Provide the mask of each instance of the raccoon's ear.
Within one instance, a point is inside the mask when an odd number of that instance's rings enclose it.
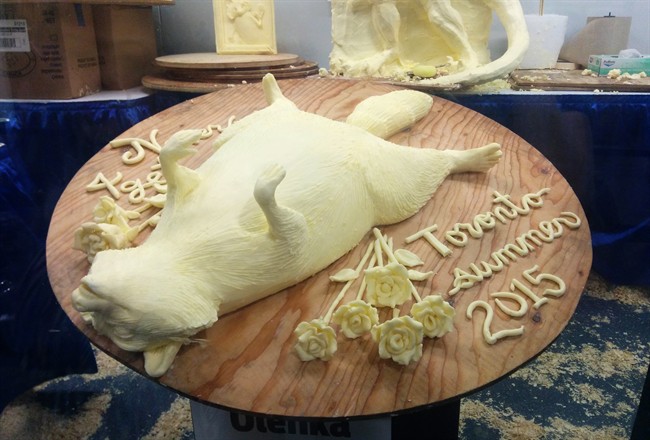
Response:
[[[146,373],[150,376],[155,377],[160,377],[168,370],[172,363],[182,344],[173,342],[144,352],[144,365]]]

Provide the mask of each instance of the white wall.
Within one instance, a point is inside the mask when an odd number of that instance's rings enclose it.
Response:
[[[328,67],[328,57],[331,45],[331,27],[330,4],[328,0],[275,0],[276,36],[279,51],[298,54],[306,59],[318,62],[323,67]],[[155,7],[160,55],[199,52],[212,52],[216,50],[212,8],[212,0],[176,0],[175,5]],[[545,0],[544,13],[564,15],[569,17],[568,22],[567,39],[572,37],[585,25],[587,17],[594,17],[610,15],[633,17],[628,47],[635,48],[644,54],[650,54],[650,0],[632,0],[628,1],[616,0]],[[507,41],[501,25],[495,21],[491,35],[490,46],[493,57],[499,56],[507,46]],[[536,0],[521,0],[522,6],[525,14],[537,14],[540,3]]]
[[[331,27],[330,4],[328,0],[275,0],[276,35],[278,51],[297,54],[324,67],[328,66],[328,58],[331,45]],[[214,52],[216,49],[212,7],[212,0],[176,0],[175,5],[155,7],[158,11],[156,15],[159,51],[161,55],[200,52]]]
[[[570,39],[584,27],[588,17],[599,17],[609,15],[623,17],[632,17],[628,48],[634,48],[645,54],[650,54],[650,0],[633,0],[629,1],[615,0],[545,0],[544,5],[544,13],[568,16],[567,32],[565,41]],[[492,31],[490,45],[493,57],[497,56],[504,52],[507,46],[507,40],[504,32],[499,23],[495,22]],[[522,7],[525,14],[539,14],[539,0],[521,0]]]

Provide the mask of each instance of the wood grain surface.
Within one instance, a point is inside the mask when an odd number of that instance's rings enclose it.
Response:
[[[567,70],[539,69],[537,70],[517,70],[511,73],[510,80],[514,89],[523,90],[529,90],[533,89],[554,91],[571,90],[593,91],[598,90],[604,92],[612,91],[625,92],[648,92],[650,89],[650,77],[633,79],[620,78],[616,79],[605,76],[601,76],[593,77],[589,75],[582,75],[582,70]]]
[[[163,74],[144,75],[141,81],[143,86],[154,90],[158,90],[176,92],[199,93],[211,93],[219,90],[226,89],[233,86],[233,82],[211,82],[171,79]]]
[[[589,228],[576,195],[555,167],[533,147],[501,125],[457,104],[435,97],[432,110],[414,128],[393,136],[392,141],[417,148],[465,149],[493,142],[501,142],[504,155],[499,165],[485,174],[462,174],[449,177],[420,212],[406,221],[380,229],[394,239],[395,245],[417,253],[426,263],[420,270],[434,270],[436,274],[430,281],[414,283],[422,296],[451,290],[454,268],[468,269],[520,235],[569,210],[584,221],[577,230],[565,230],[562,237],[538,247],[529,256],[518,259],[490,278],[452,297],[457,312],[452,332],[437,340],[425,338],[421,361],[404,366],[379,358],[377,345],[369,335],[350,341],[339,332],[337,353],[331,361],[301,362],[294,353],[294,330],[299,323],[323,316],[342,286],[327,279],[342,268],[355,267],[372,236],[370,231],[363,243],[317,275],[293,287],[220,318],[215,325],[195,336],[206,342],[183,346],[170,370],[156,381],[186,396],[216,406],[264,414],[322,418],[368,416],[397,412],[453,399],[492,383],[537,355],[558,336],[574,312],[590,270],[591,248]],[[52,219],[47,244],[47,263],[51,284],[64,311],[91,341],[116,359],[144,375],[142,354],[125,352],[83,322],[71,304],[70,294],[90,268],[84,254],[72,249],[73,234],[82,222],[89,221],[100,193],[88,193],[85,188],[101,170],[108,178],[122,170],[125,179],[145,178],[156,155],[148,151],[145,161],[129,168],[121,163],[120,156],[125,150],[105,147],[76,174],[58,203]],[[265,106],[261,85],[253,84],[226,89],[179,104],[136,125],[117,138],[138,137],[148,139],[152,129],[158,129],[161,143],[179,129],[206,127],[210,124],[225,124],[231,114],[239,118]],[[495,309],[492,331],[524,326],[523,336],[506,338],[493,345],[487,344],[481,332],[485,314],[478,309],[470,320],[465,315],[468,305],[479,298],[495,305],[489,293],[509,290],[510,282],[535,265],[567,282],[567,292],[521,318],[512,318]],[[472,239],[465,248],[450,247],[454,253],[444,259],[423,239],[405,246],[404,238],[429,225],[438,224],[438,239],[457,222],[469,222],[478,214],[493,210],[492,192],[508,193],[517,204],[523,195],[550,187],[542,207],[485,233],[481,239]],[[369,96],[393,90],[397,87],[369,82],[320,79],[279,81],[283,92],[303,110],[337,120],[344,120],[358,102]],[[199,154],[185,161],[192,168],[201,163],[209,154],[214,137],[199,144]],[[390,310],[380,311],[381,320],[389,318]],[[117,203],[127,208],[126,196],[121,196]],[[404,315],[411,309],[409,302],[401,308]],[[539,294],[547,284],[531,288]]]
[[[250,69],[168,69],[164,72],[170,79],[206,82],[213,81],[235,81],[248,80],[246,81],[260,80],[268,73],[272,73],[276,79],[286,79],[299,78],[318,73],[318,64],[310,61],[305,61],[288,66],[270,67]]]

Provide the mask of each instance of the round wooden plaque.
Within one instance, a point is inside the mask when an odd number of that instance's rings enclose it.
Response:
[[[209,93],[228,88],[234,85],[230,83],[206,82],[201,81],[181,80],[171,79],[164,76],[150,75],[145,75],[142,79],[142,85],[151,89],[174,92],[199,93]]]
[[[299,55],[283,53],[270,55],[225,55],[214,53],[190,53],[188,54],[181,54],[161,56],[155,59],[155,64],[160,67],[169,68],[196,69],[228,69],[245,68],[264,67],[285,66],[298,63],[302,61]]]
[[[456,311],[453,331],[438,339],[425,338],[421,360],[405,366],[380,358],[377,345],[368,334],[352,341],[338,333],[338,350],[331,361],[300,362],[294,351],[296,325],[323,315],[343,286],[327,278],[342,269],[355,267],[372,236],[371,231],[358,247],[312,278],[235,312],[221,317],[211,328],[195,336],[206,342],[182,347],[170,370],[156,381],[184,395],[212,405],[263,414],[321,418],[370,416],[423,407],[462,396],[501,378],[540,353],[560,334],[575,310],[591,266],[590,231],[578,199],[555,167],[537,150],[504,127],[468,109],[436,97],[428,115],[411,129],[394,136],[391,141],[416,148],[465,149],[499,141],[504,155],[498,165],[485,174],[460,174],[449,177],[420,212],[402,223],[380,228],[393,239],[395,248],[404,248],[417,254],[425,262],[418,270],[436,272],[431,280],[414,283],[421,296],[450,291],[455,267],[468,271],[471,264],[488,259],[491,253],[569,210],[583,220],[579,229],[565,229],[563,235],[548,243],[543,242],[527,255],[516,259],[491,276],[451,297]],[[71,304],[71,294],[90,267],[83,253],[72,249],[73,235],[82,222],[89,221],[99,196],[108,193],[87,192],[85,188],[100,171],[110,179],[122,170],[125,180],[145,179],[156,156],[148,150],[145,161],[133,166],[124,165],[120,158],[124,150],[106,146],[78,172],[63,194],[53,215],[47,242],[48,273],[58,301],[77,327],[96,345],[130,368],[144,374],[142,354],[125,352],[83,322]],[[179,129],[206,127],[211,124],[224,124],[232,114],[239,118],[266,106],[260,84],[226,89],[181,103],[134,126],[118,138],[149,138],[152,130],[158,130],[157,138],[161,143]],[[343,121],[357,103],[369,96],[386,93],[398,87],[378,83],[322,79],[280,81],[281,90],[303,110]],[[519,206],[522,196],[550,187],[542,206],[487,231],[461,248],[446,243],[453,253],[444,258],[422,239],[406,245],[404,238],[435,223],[439,229],[433,234],[439,239],[458,222],[471,222],[477,214],[494,210],[493,193],[497,191]],[[542,278],[539,285],[529,284],[522,274],[538,265],[538,275],[547,274],[566,282],[566,292],[536,309],[532,307],[533,300],[524,296],[529,311],[521,318],[512,318],[497,308],[491,293],[509,291],[515,279],[538,295],[558,284]],[[487,301],[495,310],[490,332],[523,327],[522,336],[504,338],[490,346],[482,335],[486,315],[478,308],[469,320],[466,315],[469,304],[477,300]],[[185,163],[194,168],[209,156],[215,135],[198,145],[199,153]],[[391,318],[391,310],[380,310],[381,321]],[[509,308],[518,309],[515,301],[503,300]],[[353,287],[344,302],[351,300],[358,288]],[[117,202],[128,208],[125,194]],[[409,302],[402,307],[402,314],[409,314]]]
[[[216,70],[174,69],[168,69],[165,73],[170,79],[181,80],[187,80],[207,82],[212,81],[240,81],[244,80],[249,81],[261,80],[267,73],[272,73],[276,79],[282,79],[303,78],[307,76],[317,74],[319,69],[318,65],[313,62],[302,62],[299,64],[288,66],[270,68],[250,69]]]

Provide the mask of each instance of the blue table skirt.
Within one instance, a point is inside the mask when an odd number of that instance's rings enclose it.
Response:
[[[593,268],[612,283],[650,286],[650,170],[650,95],[624,94],[543,94],[477,96],[473,95],[444,96],[449,99],[485,115],[513,131],[540,151],[555,165],[571,185],[583,205],[591,228],[594,255]]]
[[[50,219],[57,201],[67,184],[82,165],[111,140],[133,125],[178,102],[178,96],[153,95],[138,100],[64,103],[0,102],[0,172],[0,375],[2,382],[0,389],[0,410],[19,394],[41,382],[70,373],[88,373],[97,371],[94,356],[87,340],[72,324],[59,306],[48,281],[45,259],[45,242]]]
[[[63,103],[0,102],[0,177],[0,371],[3,382],[0,392],[0,410],[19,393],[44,380],[71,373],[93,372],[96,368],[87,340],[77,331],[59,307],[49,285],[45,265],[45,241],[50,218],[58,198],[77,170],[103,146],[133,125],[175,104],[195,96],[187,94],[157,93],[137,100]],[[479,112],[512,130],[547,156],[568,180],[584,206],[591,227],[594,250],[594,269],[613,283],[650,285],[650,199],[650,95],[548,94],[516,94],[512,95],[440,95],[445,98]]]

